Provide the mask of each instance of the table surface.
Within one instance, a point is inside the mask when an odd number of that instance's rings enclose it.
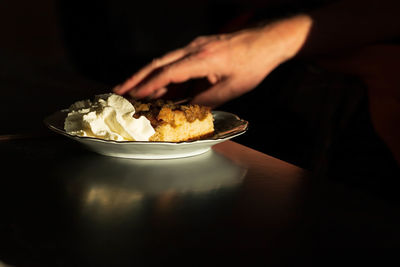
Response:
[[[349,249],[353,255],[359,248],[364,252],[362,257],[356,257],[355,266],[371,255],[364,251],[400,247],[400,215],[397,201],[387,199],[347,185],[337,180],[327,179],[275,158],[230,141],[215,145],[212,151],[199,156],[173,160],[135,160],[106,157],[91,152],[72,140],[52,133],[43,127],[42,121],[45,116],[75,101],[91,95],[100,88],[68,72],[7,58],[0,63],[0,84],[4,100],[0,106],[1,115],[0,142],[1,174],[0,179],[0,266],[4,263],[13,266],[142,266],[171,264],[189,266],[231,265],[250,266],[312,266],[319,255],[326,255],[324,262],[315,266],[326,266],[335,260],[342,261],[338,250]],[[379,266],[383,266],[381,257]]]
[[[380,199],[334,183],[325,185],[313,182],[315,178],[303,169],[230,141],[216,145],[208,153],[188,158],[163,160],[138,160],[115,158],[98,155],[67,138],[51,134],[46,137],[25,138],[0,142],[3,175],[0,181],[2,207],[0,260],[13,266],[108,266],[161,265],[171,263],[184,266],[223,264],[251,265],[262,261],[270,266],[290,266],[294,263],[310,263],[315,255],[325,248],[346,247],[395,247],[400,245],[397,208]]]

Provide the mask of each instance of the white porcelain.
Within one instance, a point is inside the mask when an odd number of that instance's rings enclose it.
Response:
[[[57,133],[61,134],[79,142],[86,146],[91,150],[103,155],[123,158],[146,159],[166,159],[188,157],[202,154],[210,150],[212,146],[240,135],[244,133],[248,128],[248,122],[231,113],[220,111],[213,111],[215,131],[214,135],[206,139],[184,142],[150,142],[128,141],[117,141],[105,140],[97,138],[76,136],[68,134],[64,129],[64,122],[67,114],[67,110],[61,110],[45,118],[44,122],[49,128]]]

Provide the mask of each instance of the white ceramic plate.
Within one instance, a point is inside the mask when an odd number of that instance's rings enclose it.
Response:
[[[184,142],[150,142],[128,141],[117,141],[105,140],[97,138],[76,136],[68,134],[64,129],[64,122],[67,115],[67,110],[61,110],[45,118],[44,122],[51,130],[80,142],[91,150],[103,155],[124,158],[147,159],[162,159],[187,157],[201,154],[210,150],[213,145],[217,144],[243,134],[248,128],[248,122],[231,113],[220,111],[213,111],[215,131],[214,135],[206,139]]]

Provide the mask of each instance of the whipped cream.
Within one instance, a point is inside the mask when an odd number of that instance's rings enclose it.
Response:
[[[149,141],[149,139],[155,132],[148,119],[143,116],[137,119],[134,118],[135,109],[131,103],[123,97],[115,94],[110,93],[95,96],[94,101],[84,100],[76,102],[70,106],[67,117],[64,124],[64,128],[66,132],[73,135],[93,137],[110,140],[121,141]]]

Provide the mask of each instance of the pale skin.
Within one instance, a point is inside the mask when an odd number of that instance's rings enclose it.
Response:
[[[398,46],[393,47],[392,52],[382,54],[382,47],[361,50],[360,47],[366,47],[400,37],[400,24],[397,16],[400,11],[400,0],[343,0],[316,10],[308,14],[301,14],[281,19],[263,26],[241,30],[233,33],[200,37],[183,47],[154,60],[134,74],[124,82],[113,89],[116,94],[128,94],[137,99],[147,97],[160,99],[167,91],[168,85],[181,83],[192,79],[203,78],[208,80],[210,86],[194,95],[191,102],[210,106],[214,108],[253,89],[279,65],[295,57],[314,57],[320,64],[335,71],[352,73],[358,75],[367,83],[370,100],[370,112],[375,128],[389,146],[400,165],[400,143],[398,139],[400,132],[400,122],[398,114],[400,114],[398,75],[391,75],[396,67],[390,64],[400,53]]]
[[[113,89],[116,94],[129,94],[135,98],[140,99],[145,97],[160,98],[167,92],[167,85],[181,83],[191,79],[206,78],[211,85],[203,91],[194,96],[191,102],[216,107],[253,89],[273,70],[282,63],[299,55],[308,55],[329,53],[363,45],[395,36],[400,33],[400,29],[397,17],[400,4],[395,0],[366,1],[354,0],[345,0],[319,9],[309,14],[301,14],[291,17],[281,19],[263,26],[241,30],[233,33],[199,37],[184,47],[168,53],[161,57],[154,60],[134,74],[124,82]]]
[[[128,93],[138,99],[150,96],[154,98],[162,97],[166,90],[166,86],[172,83],[180,83],[195,78],[207,78],[211,85],[208,89],[195,96],[192,101],[194,103],[208,105],[214,107],[241,95],[256,87],[270,72],[283,62],[293,57],[301,47],[306,38],[311,25],[311,19],[305,15],[299,15],[292,18],[263,26],[244,30],[228,34],[201,37],[197,38],[185,47],[175,50],[152,62],[140,70],[125,82],[113,89],[116,93],[121,94]]]

